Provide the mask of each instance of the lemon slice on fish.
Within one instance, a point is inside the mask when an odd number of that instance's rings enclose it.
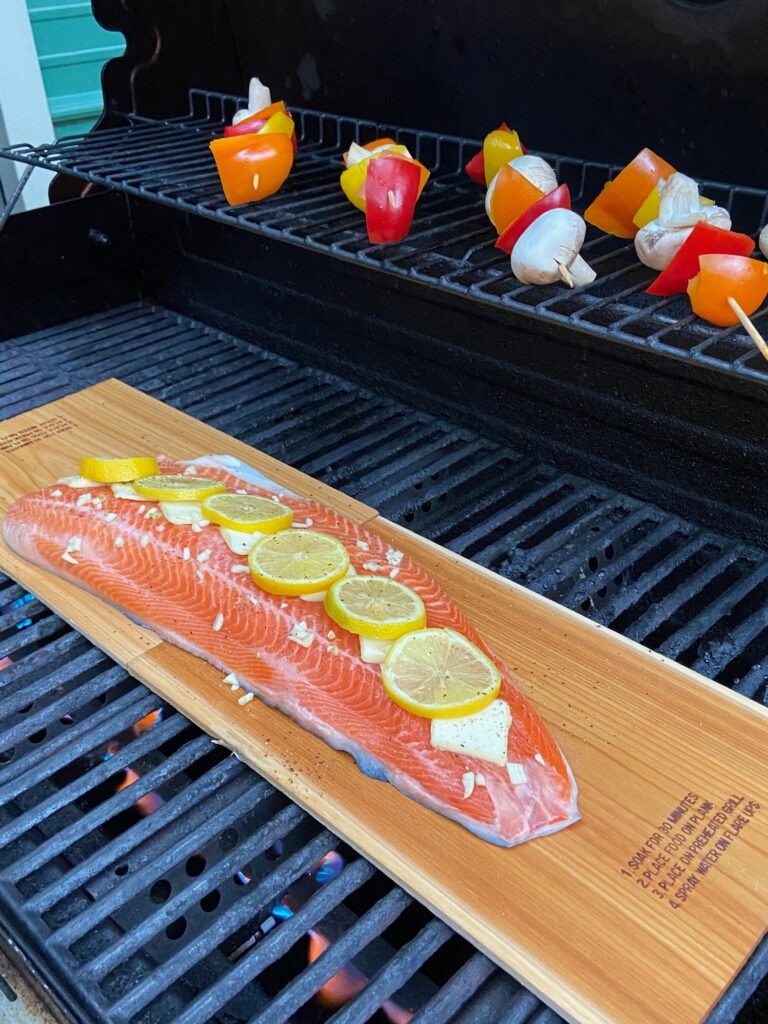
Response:
[[[161,474],[144,476],[133,481],[133,487],[139,496],[158,501],[201,501],[210,496],[224,491],[226,486],[217,480],[210,478],[182,475]]]
[[[407,586],[385,577],[359,575],[343,578],[330,587],[324,601],[325,610],[332,619],[344,629],[367,638],[386,640],[395,640],[409,632],[421,629],[426,625],[426,614],[423,602],[419,596]]]
[[[219,493],[206,498],[202,505],[203,513],[208,520],[226,528],[245,533],[256,533],[272,534],[290,528],[293,518],[293,511],[288,506],[259,496],[230,493]]]
[[[85,457],[80,459],[80,475],[90,480],[102,483],[124,483],[133,481],[140,477],[152,475],[158,472],[157,460],[152,457],[136,457],[122,458],[100,457]]]
[[[343,544],[336,539],[318,531],[304,530],[288,530],[259,537],[249,553],[249,564],[252,577],[261,588],[270,593],[289,596],[315,593],[326,589],[338,579],[344,576],[349,567],[349,556]]]
[[[469,640],[451,629],[430,628],[408,633],[394,643],[382,665],[382,677],[386,694],[399,706],[416,715],[428,718],[456,718],[476,713],[488,706],[500,692],[501,676],[495,664]]]

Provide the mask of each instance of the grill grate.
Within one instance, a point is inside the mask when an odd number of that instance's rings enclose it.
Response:
[[[224,200],[208,145],[245,100],[200,90],[190,90],[189,114],[160,122],[125,114],[121,126],[36,147],[23,144],[0,150],[0,155],[57,171],[248,230],[375,267],[543,321],[754,379],[768,380],[768,368],[741,328],[719,329],[692,316],[686,298],[656,298],[644,293],[654,274],[636,261],[632,244],[590,231],[583,253],[599,274],[593,285],[571,291],[560,285],[534,287],[521,285],[512,275],[506,257],[496,249],[478,188],[467,180],[462,167],[480,144],[463,138],[405,129],[304,109],[294,109],[300,146],[295,168],[281,192],[260,202],[231,209]],[[385,247],[370,245],[362,217],[346,200],[338,185],[341,155],[352,140],[359,142],[386,135],[395,137],[432,170],[432,182],[419,203],[412,231],[403,242]],[[738,227],[755,234],[768,219],[768,191],[705,181],[705,193],[730,210]],[[550,155],[559,179],[568,184],[576,207],[584,206],[618,168],[586,160]],[[768,307],[754,317],[760,326]]]
[[[0,903],[13,932],[68,1000],[76,1019],[113,1024],[258,1024],[327,1020],[333,1013],[311,997],[351,957],[372,982],[332,1017],[338,1022],[386,1021],[384,1000],[411,1007],[419,1024],[554,1023],[559,1018],[368,864],[170,708],[154,727],[137,735],[132,726],[160,708],[160,701],[11,580],[0,576],[0,667],[0,742]],[[383,513],[501,573],[704,671],[756,699],[766,701],[768,626],[763,613],[768,575],[766,554],[588,480],[567,474],[465,429],[151,305],[134,304],[5,343],[1,351],[13,395],[9,415],[113,374],[377,506]],[[712,1017],[712,1024],[731,1022],[768,969],[768,943],[764,943]],[[333,850],[345,857],[344,870],[321,888],[306,873]],[[273,906],[298,880],[303,890],[296,914],[275,926]],[[323,930],[333,941],[326,956],[307,967],[307,930]],[[13,380],[42,380],[35,389],[13,391]],[[764,1013],[764,997],[757,996],[743,1013]],[[115,789],[128,768],[138,777],[129,787]],[[137,799],[155,800],[154,811],[142,817]]]

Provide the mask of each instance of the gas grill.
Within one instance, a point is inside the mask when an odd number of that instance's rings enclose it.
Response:
[[[291,103],[301,148],[286,187],[260,204],[232,209],[223,200],[207,145],[244,101],[231,93],[254,70],[222,71],[231,43],[223,11],[241,28],[250,23],[241,3],[189,3],[186,29],[169,5],[159,4],[157,18],[102,0],[96,13],[128,35],[128,54],[104,69],[106,112],[95,132],[34,148],[19,142],[1,155],[59,172],[52,194],[77,200],[9,218],[0,236],[0,389],[4,419],[113,375],[372,505],[389,518],[763,703],[768,703],[768,553],[764,548],[767,365],[740,329],[719,330],[691,317],[683,299],[654,299],[643,292],[653,275],[635,261],[631,244],[591,234],[584,253],[599,273],[594,285],[578,289],[521,287],[493,243],[479,191],[462,173],[478,142],[450,133],[428,100],[413,103],[433,131],[405,129],[349,116],[336,72],[326,95],[332,114]],[[560,1018],[322,826],[150,692],[11,579],[0,575],[0,939],[13,960],[76,1024],[266,1024],[288,1023],[555,1024]],[[391,247],[370,246],[362,219],[338,190],[339,159],[348,144],[383,135],[398,137],[433,172],[408,239]],[[757,1024],[768,1017],[768,944],[765,940],[713,1012],[708,1024]],[[740,229],[755,233],[768,219],[768,195],[741,164],[738,185],[706,182],[704,192],[731,210]],[[593,159],[549,157],[580,209],[613,172],[603,146]],[[289,101],[309,88],[311,61],[285,91]],[[219,29],[204,56],[187,44],[213,25]],[[317,2],[311,24],[333,21],[335,5]],[[148,59],[156,37],[179,62]],[[722,179],[721,159],[700,165]],[[377,117],[386,104],[363,92]]]

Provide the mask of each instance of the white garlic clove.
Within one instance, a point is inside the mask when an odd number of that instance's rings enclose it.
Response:
[[[759,237],[759,247],[763,255],[768,259],[768,223],[762,230]]]

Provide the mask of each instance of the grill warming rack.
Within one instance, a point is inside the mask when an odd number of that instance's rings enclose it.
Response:
[[[375,982],[332,1017],[334,1024],[384,1020],[375,1007],[402,991],[418,1006],[413,1024],[558,1024],[558,1017],[350,850],[344,870],[289,920],[270,930],[234,964],[225,955],[260,924],[262,910],[321,856],[340,847],[337,839],[176,713],[125,744],[108,762],[98,755],[110,739],[159,707],[161,701],[14,582],[0,575],[0,657],[13,661],[0,674],[0,905],[17,941],[65,994],[78,1023],[266,1024],[328,1018],[298,1016],[325,978],[367,945]],[[757,547],[740,544],[601,485],[567,474],[464,429],[154,306],[136,303],[10,341],[0,348],[0,378],[14,399],[8,416],[114,374],[382,509],[387,516],[675,658],[758,700],[766,700],[768,637],[763,610],[768,591],[768,555]],[[729,1024],[768,970],[768,940],[764,942],[710,1017],[709,1024]],[[341,914],[341,929],[330,960],[307,967],[302,935]],[[116,827],[141,793],[160,792],[163,805],[128,828]],[[250,403],[235,408],[228,399],[237,383],[260,395],[257,418]],[[115,792],[112,780],[128,764],[141,775],[135,785]],[[244,869],[253,872],[250,885],[239,884]]]
[[[655,274],[637,262],[632,243],[589,231],[583,253],[599,274],[595,283],[572,291],[560,284],[541,287],[521,285],[511,274],[508,258],[494,247],[494,232],[485,215],[481,189],[467,178],[462,168],[481,143],[456,136],[402,128],[301,108],[293,108],[300,148],[294,169],[281,192],[260,202],[232,208],[224,200],[208,145],[246,100],[232,96],[192,88],[187,115],[161,120],[115,112],[122,125],[36,147],[20,144],[0,150],[1,156],[52,170],[204,217],[375,268],[544,322],[753,379],[768,381],[768,366],[740,327],[720,329],[692,316],[686,297],[657,298],[644,293]],[[361,142],[385,135],[393,136],[430,168],[433,177],[418,205],[411,234],[401,243],[382,247],[369,244],[362,215],[347,202],[338,184],[342,154],[352,141]],[[768,191],[716,182],[702,182],[703,193],[731,211],[736,229],[756,235],[768,220]],[[569,184],[575,207],[581,209],[620,168],[582,158],[543,154],[554,166],[560,181]],[[767,306],[752,318],[765,334]]]

